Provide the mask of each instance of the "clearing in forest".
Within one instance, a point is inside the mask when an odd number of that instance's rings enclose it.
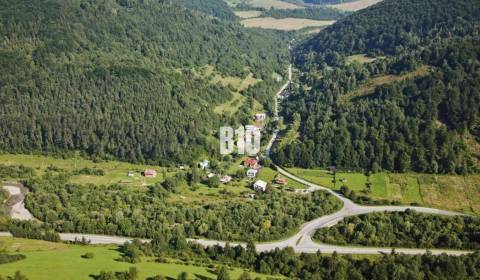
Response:
[[[270,17],[263,17],[261,18],[253,18],[242,20],[241,22],[245,27],[249,27],[253,28],[256,27],[268,29],[285,30],[299,30],[308,27],[321,27],[328,26],[336,22],[333,20],[316,20],[296,18],[287,18],[277,19]]]

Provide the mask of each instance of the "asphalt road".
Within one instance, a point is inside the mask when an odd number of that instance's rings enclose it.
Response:
[[[404,206],[364,206],[358,205],[347,198],[325,187],[314,184],[296,176],[277,166],[276,166],[279,173],[293,180],[303,184],[308,187],[301,193],[308,193],[316,191],[325,191],[330,193],[343,202],[343,206],[341,210],[333,214],[321,217],[303,224],[298,232],[293,236],[285,240],[265,243],[257,243],[256,248],[258,252],[269,251],[278,248],[292,247],[297,253],[314,253],[320,250],[323,253],[330,253],[337,252],[343,254],[387,254],[391,252],[393,248],[377,248],[353,246],[342,246],[316,243],[311,239],[317,229],[333,226],[346,217],[375,212],[388,212],[403,211],[410,209],[423,213],[451,216],[463,214],[431,208]],[[88,234],[66,233],[61,233],[60,238],[64,241],[71,241],[84,239],[89,241],[93,244],[123,244],[133,239],[127,237],[96,235]],[[216,245],[225,246],[226,242],[222,241],[199,239],[189,239],[189,241],[196,242],[205,246],[209,246]],[[433,254],[461,255],[469,253],[471,251],[453,250],[428,250]],[[423,254],[428,251],[424,249],[415,249],[395,248],[395,252],[407,254]],[[266,149],[267,156],[278,135],[276,131],[269,142]],[[286,89],[291,81],[291,66],[289,69],[289,80],[276,95],[279,96]],[[12,236],[7,232],[0,232],[0,236]],[[246,245],[243,243],[239,243],[231,242],[230,245]],[[274,116],[279,116],[277,111]],[[146,239],[142,241],[150,241]]]

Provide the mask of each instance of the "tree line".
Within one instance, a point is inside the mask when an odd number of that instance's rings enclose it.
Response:
[[[480,221],[477,217],[465,216],[458,216],[452,217],[433,215],[418,213],[412,210],[406,210],[405,212],[381,213],[375,213],[346,218],[338,224],[332,227],[318,230],[313,237],[322,242],[340,244],[356,244],[366,246],[420,248],[440,248],[457,249],[476,250],[480,248],[479,238],[480,226]]]

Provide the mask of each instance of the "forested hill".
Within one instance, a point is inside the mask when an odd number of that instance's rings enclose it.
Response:
[[[421,41],[435,37],[447,37],[452,33],[461,36],[469,31],[462,29],[462,25],[468,25],[472,21],[480,19],[480,5],[478,0],[462,0],[458,1],[442,0],[386,0],[367,8],[339,21],[303,44],[299,50],[297,58],[302,59],[304,54],[318,54],[338,52],[344,55],[359,53],[370,53],[379,55],[400,53],[405,49],[416,49],[422,45]]]
[[[244,76],[251,71],[258,79],[269,80],[274,72],[283,72],[287,49],[281,47],[285,41],[279,33],[259,30],[248,31],[236,23],[224,21],[183,8],[172,1],[117,1],[0,0],[0,37],[0,149],[25,152],[35,151],[81,150],[93,155],[136,161],[162,162],[187,161],[207,148],[205,136],[220,124],[212,109],[215,105],[231,99],[229,90],[196,76],[192,70],[209,64],[223,76]]]
[[[238,19],[233,12],[228,6],[226,2],[222,0],[171,0],[174,2],[190,9],[225,20],[233,20]]]
[[[480,109],[480,2],[472,0],[449,1],[445,0],[386,0],[338,22],[300,46],[295,52],[296,66],[306,71],[301,82],[306,85],[290,96],[285,109],[287,122],[295,120],[301,123],[297,139],[278,147],[275,155],[277,162],[287,166],[320,167],[336,166],[341,169],[377,171],[384,170],[400,172],[412,171],[435,173],[468,173],[479,171]]]

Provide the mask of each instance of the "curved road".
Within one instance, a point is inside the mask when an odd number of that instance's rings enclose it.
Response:
[[[257,251],[268,251],[280,248],[292,247],[297,253],[314,253],[320,250],[323,253],[330,253],[337,252],[343,254],[387,254],[391,252],[393,248],[380,248],[330,245],[317,243],[312,240],[313,235],[317,229],[333,226],[346,217],[375,212],[390,212],[403,211],[410,209],[423,213],[451,216],[463,214],[431,208],[404,206],[364,206],[358,205],[347,198],[325,187],[314,184],[296,176],[277,166],[276,166],[279,173],[291,179],[309,187],[301,192],[305,193],[317,191],[325,191],[333,195],[343,202],[343,208],[338,212],[312,220],[302,225],[299,231],[293,236],[285,240],[266,243],[257,243],[256,246]],[[71,241],[84,239],[89,241],[93,244],[123,244],[133,239],[125,237],[70,233],[60,233],[60,239],[66,241]],[[190,239],[190,241],[199,243],[205,246],[219,245],[224,247],[227,242],[201,239]],[[452,250],[436,250],[428,250],[433,254],[440,254],[445,253],[451,255],[461,255],[471,253],[470,251]],[[423,254],[428,251],[424,249],[414,249],[396,248],[395,251],[399,253],[410,254]],[[265,154],[268,156],[270,150],[278,135],[278,130],[276,130],[273,135],[266,148]],[[281,89],[277,94],[277,98],[287,88],[291,81],[291,65],[289,68],[289,80]],[[278,118],[278,102],[275,105],[275,117]],[[0,236],[12,236],[7,232],[0,232]],[[234,243],[233,241],[232,246],[239,245],[245,246],[245,243]],[[8,189],[13,196],[13,190],[10,185]]]

